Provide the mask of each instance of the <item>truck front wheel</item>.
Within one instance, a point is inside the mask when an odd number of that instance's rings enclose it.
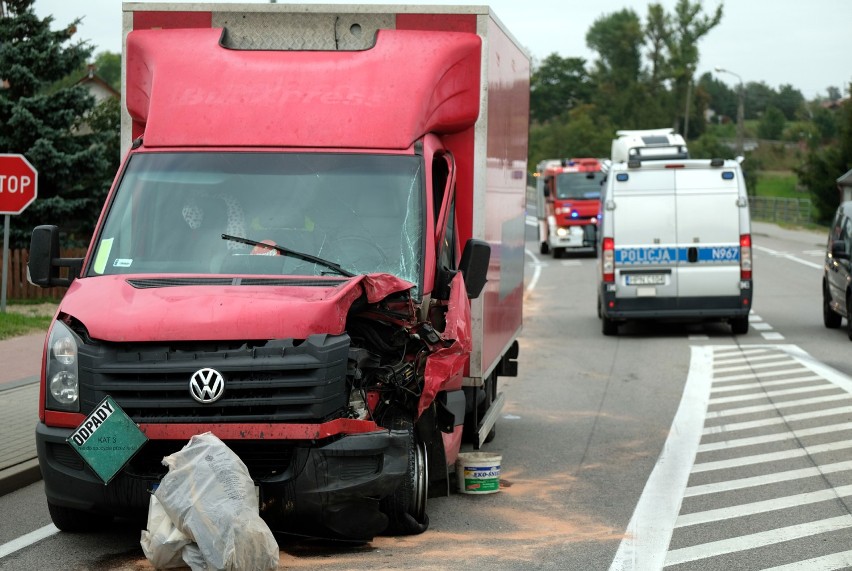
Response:
[[[413,422],[406,418],[395,418],[392,427],[397,430],[408,430],[408,468],[404,478],[394,493],[382,500],[382,511],[387,515],[389,522],[385,535],[415,535],[424,532],[428,527],[429,521],[426,509],[429,480],[427,449],[424,443],[419,441],[415,432]]]

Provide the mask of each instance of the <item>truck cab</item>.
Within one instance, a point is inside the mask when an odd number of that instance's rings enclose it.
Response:
[[[567,250],[594,249],[597,238],[598,221],[601,187],[605,174],[605,162],[594,158],[574,158],[570,159],[542,161],[537,168],[538,194],[538,209],[540,244],[540,254],[552,253],[555,258],[561,258]]]

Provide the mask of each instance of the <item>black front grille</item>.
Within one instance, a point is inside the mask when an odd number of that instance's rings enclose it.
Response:
[[[87,414],[108,395],[137,423],[201,423],[271,422],[310,423],[323,422],[340,416],[348,401],[345,374],[350,341],[348,336],[315,335],[303,340],[272,340],[261,346],[245,344],[227,347],[219,343],[198,343],[191,346],[170,346],[146,344],[109,344],[87,345],[80,350],[80,369],[82,412]],[[225,378],[224,396],[212,404],[201,404],[191,397],[189,384],[192,374],[202,368],[213,368]]]
[[[254,480],[262,480],[283,474],[290,466],[293,456],[293,441],[262,440],[225,440],[224,442],[243,462]],[[164,458],[181,450],[187,445],[187,441],[149,440],[130,460],[123,471],[131,477],[148,480],[159,480],[168,473],[168,469],[162,462]]]

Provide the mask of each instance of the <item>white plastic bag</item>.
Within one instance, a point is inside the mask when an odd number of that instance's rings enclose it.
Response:
[[[142,536],[145,555],[156,567],[160,561],[171,563],[180,540],[163,521],[152,521],[151,511],[162,509],[177,532],[182,533],[190,541],[179,548],[182,560],[195,571],[205,570],[230,571],[256,570],[261,571],[278,569],[279,548],[269,528],[259,515],[257,499],[253,482],[245,465],[224,443],[211,433],[193,436],[182,450],[163,459],[163,464],[170,468],[154,495],[160,506],[149,511],[149,531]]]
[[[155,496],[151,495],[149,505],[147,530],[143,530],[140,542],[146,557],[156,569],[166,569],[187,566],[182,557],[182,552],[185,546],[191,543],[190,539],[177,529]]]

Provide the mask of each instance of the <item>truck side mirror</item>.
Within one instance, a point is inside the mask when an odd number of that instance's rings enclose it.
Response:
[[[487,273],[490,260],[490,255],[491,249],[489,244],[482,240],[474,239],[470,239],[466,242],[459,265],[459,271],[461,271],[464,277],[467,293],[469,299],[476,299],[481,293],[487,281]]]
[[[45,288],[57,286],[68,286],[79,273],[84,259],[60,258],[59,235],[58,227],[51,225],[36,226],[32,234],[27,267],[28,281],[34,285]],[[60,267],[69,267],[68,277],[60,277]]]

